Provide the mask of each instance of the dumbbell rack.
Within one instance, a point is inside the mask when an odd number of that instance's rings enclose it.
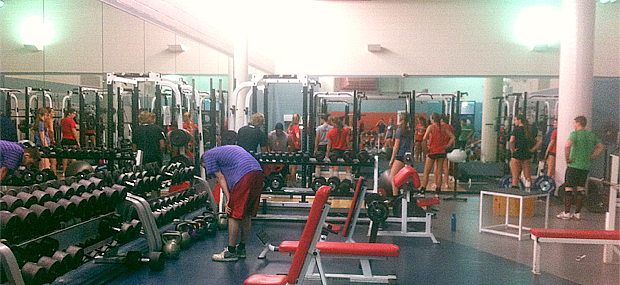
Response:
[[[300,195],[302,199],[298,202],[270,202],[265,199],[264,198],[261,205],[262,213],[255,218],[257,219],[276,220],[306,220],[308,216],[278,215],[274,215],[266,214],[268,207],[310,208],[312,204],[307,201],[307,196],[314,196],[314,191],[310,188],[300,188],[284,187],[282,192],[268,193],[275,195],[289,195],[292,199],[293,195]],[[352,163],[348,163],[341,159],[332,163],[327,157],[324,161],[318,161],[314,158],[309,158],[309,161],[297,162],[267,161],[258,161],[262,164],[291,164],[313,166],[351,166],[374,167],[374,178],[373,185],[374,189],[378,189],[378,177],[379,173],[378,168],[378,156],[375,155],[370,161],[362,163],[358,159],[354,159]],[[307,185],[304,177],[303,185]]]

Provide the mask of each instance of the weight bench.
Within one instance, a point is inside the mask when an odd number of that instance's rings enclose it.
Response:
[[[400,217],[388,217],[385,222],[400,223],[400,231],[377,231],[377,236],[394,236],[417,237],[430,237],[433,243],[439,243],[439,242],[431,231],[432,212],[427,208],[424,217],[408,217],[408,205],[411,201],[411,192],[415,189],[419,188],[421,184],[417,171],[412,166],[406,166],[400,170],[394,178],[394,184],[405,192],[401,199],[401,206]],[[430,198],[425,198],[417,199],[416,203],[418,207],[427,207],[439,204],[440,200],[436,197],[432,197]],[[408,222],[419,223],[425,223],[425,231],[408,231]],[[369,235],[371,235],[372,226],[369,230]]]
[[[310,215],[300,241],[284,241],[277,247],[272,247],[274,251],[289,253],[294,253],[293,263],[289,272],[289,276],[293,270],[299,270],[302,268],[292,268],[300,263],[296,259],[300,256],[308,255],[311,259],[309,263],[304,265],[302,274],[300,278],[302,281],[297,280],[298,283],[284,280],[289,283],[263,283],[266,282],[280,282],[281,279],[273,277],[268,278],[260,275],[256,277],[252,276],[246,280],[246,285],[255,284],[302,284],[303,278],[314,279],[320,279],[322,284],[326,284],[326,278],[346,278],[353,282],[365,282],[386,283],[397,280],[395,275],[381,276],[372,275],[372,271],[370,267],[369,259],[385,259],[399,256],[399,246],[392,244],[377,244],[346,242],[324,242],[318,241],[324,229],[316,225],[324,223],[329,208],[323,210],[322,214],[323,218],[317,224],[314,220],[314,210],[320,202],[318,192],[311,209]],[[321,253],[340,258],[347,258],[360,259],[361,266],[363,271],[363,275],[339,274],[335,274],[325,273],[321,261]],[[350,213],[343,234],[351,235],[353,230],[356,219],[349,223],[350,217],[359,214],[359,208],[352,205],[350,209]],[[308,224],[314,224],[314,230],[317,241],[312,247],[306,247],[304,239],[308,230]],[[360,178],[354,199],[352,204],[356,204],[363,200],[356,200],[357,192],[362,192],[361,196],[365,190],[362,186],[362,178]],[[318,273],[314,273],[315,265],[318,269]],[[329,189],[329,186],[324,186],[320,189]],[[353,214],[353,208],[356,208],[356,214]],[[307,252],[302,253],[305,247]],[[358,191],[361,187],[364,191]]]
[[[575,229],[549,229],[531,228],[531,238],[534,240],[532,270],[533,274],[540,274],[540,263],[541,243],[555,243],[578,244],[592,244],[613,245],[620,246],[620,230],[597,230]],[[614,251],[620,256],[620,251],[618,247],[614,247]]]

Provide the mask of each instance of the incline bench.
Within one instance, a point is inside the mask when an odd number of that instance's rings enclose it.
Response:
[[[592,244],[613,245],[620,246],[620,230],[611,231],[609,230],[597,230],[575,229],[541,229],[533,228],[531,231],[531,237],[534,241],[533,255],[532,272],[536,274],[540,274],[540,243],[556,243],[579,244]],[[620,255],[620,251],[616,246],[614,249],[617,254]]]
[[[356,278],[360,278],[366,282],[376,282],[387,283],[390,279],[395,280],[395,276],[369,276],[359,275],[327,274],[324,272],[321,260],[321,253],[342,257],[361,258],[360,256],[367,258],[370,256],[384,259],[388,257],[399,257],[399,249],[397,245],[391,244],[377,244],[357,243],[335,242],[319,242],[322,230],[320,225],[324,225],[325,221],[330,205],[327,201],[330,189],[328,186],[323,186],[317,192],[309,216],[300,241],[282,242],[279,248],[279,252],[285,252],[294,253],[293,261],[288,273],[288,275],[268,275],[256,274],[249,277],[245,282],[246,285],[285,284],[302,284],[305,277],[317,277],[321,280],[322,284],[326,284],[326,277],[333,277],[348,278],[352,281],[356,281]],[[318,269],[318,274],[312,274],[312,269],[316,266]]]

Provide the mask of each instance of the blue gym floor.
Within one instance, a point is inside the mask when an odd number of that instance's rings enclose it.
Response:
[[[478,232],[479,195],[462,195],[468,198],[467,202],[453,201],[442,201],[437,208],[439,212],[433,222],[433,232],[441,243],[433,244],[429,238],[379,237],[377,242],[394,243],[400,246],[400,257],[382,261],[371,261],[374,274],[397,274],[399,284],[620,284],[620,267],[616,256],[613,264],[602,264],[602,246],[558,244],[550,245],[544,251],[542,257],[541,275],[534,275],[531,271],[532,249],[533,242],[529,239],[519,241],[514,238]],[[255,234],[260,229],[267,231],[274,245],[283,240],[298,240],[305,224],[298,222],[267,221],[255,221],[247,247],[247,259],[231,263],[213,262],[210,255],[222,251],[227,244],[227,231],[219,231],[217,236],[192,244],[190,248],[182,252],[178,260],[168,261],[163,272],[150,272],[147,268],[132,272],[125,272],[120,266],[115,273],[119,275],[109,284],[242,284],[247,277],[255,273],[274,274],[287,272],[292,259],[290,255],[270,252],[263,261],[256,258],[264,246]],[[602,229],[604,216],[583,211],[583,219],[579,221],[554,219],[555,214],[561,210],[560,202],[555,201],[550,208],[549,228],[569,228]],[[361,274],[357,260],[323,257],[324,267],[328,273],[350,273]],[[524,220],[524,224],[542,228],[544,224],[544,203],[537,201],[535,211],[535,216]],[[355,239],[360,242],[367,241],[368,224],[357,225]],[[450,229],[450,219],[453,213],[457,216],[457,229],[454,233]],[[328,284],[351,284],[347,281],[328,279]],[[342,236],[329,235],[328,240],[343,241]],[[306,281],[306,284],[320,284],[320,281]],[[498,222],[504,218],[497,216]]]

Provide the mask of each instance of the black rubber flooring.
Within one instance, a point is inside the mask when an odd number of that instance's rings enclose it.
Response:
[[[400,248],[400,257],[379,261],[371,261],[373,274],[397,274],[398,284],[577,284],[568,280],[546,273],[539,275],[533,275],[529,266],[446,240],[440,239],[441,244],[434,244],[427,238],[379,237],[379,241],[398,244]],[[224,249],[227,242],[227,231],[220,231],[216,236],[192,244],[190,248],[182,252],[178,260],[168,261],[163,272],[151,272],[146,268],[142,270],[120,274],[111,284],[242,284],[247,277],[256,273],[271,274],[286,273],[292,260],[291,255],[270,252],[265,260],[256,259],[263,246],[255,234],[260,229],[266,230],[274,242],[298,239],[305,224],[296,222],[255,221],[247,249],[248,259],[230,263],[213,262],[210,256]],[[361,274],[358,261],[349,259],[337,259],[323,256],[324,267],[328,273],[346,273]],[[359,242],[366,241],[365,233],[368,225],[360,225],[356,234]],[[329,279],[327,284],[350,284],[349,280],[339,280]],[[329,240],[343,240],[338,236],[329,236]],[[320,281],[306,281],[305,284],[320,284]]]

